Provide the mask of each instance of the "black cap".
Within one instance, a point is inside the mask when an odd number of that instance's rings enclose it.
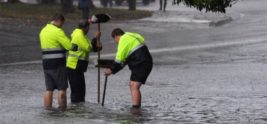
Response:
[[[51,19],[52,21],[57,20],[65,21],[65,16],[64,18],[63,14],[62,14],[57,13],[53,15]]]
[[[83,29],[88,27],[89,26],[89,22],[86,20],[81,20],[78,25],[78,28]]]
[[[112,38],[114,38],[116,36],[121,36],[125,33],[124,32],[123,30],[119,28],[115,28],[115,30],[114,28],[111,34]]]

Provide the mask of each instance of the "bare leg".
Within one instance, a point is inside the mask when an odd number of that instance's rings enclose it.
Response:
[[[48,109],[52,107],[53,97],[53,91],[45,91],[44,94],[44,106],[47,110]]]
[[[60,107],[61,111],[65,111],[66,109],[67,104],[66,106],[67,103],[66,92],[66,90],[60,90],[58,94],[58,101],[59,109]]]
[[[140,108],[141,102],[141,92],[140,91],[141,83],[134,81],[130,81],[129,87],[130,87],[132,98],[132,105],[135,106],[139,106]]]

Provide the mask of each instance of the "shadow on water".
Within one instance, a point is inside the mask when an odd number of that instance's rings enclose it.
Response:
[[[106,122],[115,123],[126,124],[139,123],[148,122],[150,121],[149,116],[149,114],[147,110],[143,109],[131,109],[130,105],[125,107],[125,108],[118,110],[114,110],[103,107],[102,106],[98,104],[91,103],[85,102],[87,103],[79,104],[73,104],[69,106],[67,110],[63,112],[56,108],[49,109],[42,112],[41,115],[42,116],[47,119],[55,119],[55,120],[59,119],[70,118],[74,120],[85,119],[89,121],[92,120],[96,120],[99,122]]]

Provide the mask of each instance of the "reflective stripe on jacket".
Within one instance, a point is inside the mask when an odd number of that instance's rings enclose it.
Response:
[[[152,57],[147,47],[144,43],[144,37],[139,34],[126,32],[124,35],[122,35],[120,39],[115,61],[111,67],[112,73],[114,74],[121,70],[125,65],[128,65],[131,70],[137,66],[145,62],[148,63],[152,63]]]
[[[71,36],[72,38],[71,43],[75,45],[77,45],[78,48],[77,51],[72,51],[71,49],[68,53],[67,63],[66,66],[71,69],[81,70],[82,71],[86,71],[88,65],[89,55],[90,52],[92,48],[91,42],[83,32],[81,29],[75,29],[72,34]]]
[[[43,64],[44,69],[52,69],[56,68],[60,66],[64,66],[65,64],[65,54],[66,50],[70,50],[71,46],[70,40],[65,34],[63,30],[52,24],[47,24],[41,31],[39,36],[40,40],[40,45],[42,50],[42,54]]]

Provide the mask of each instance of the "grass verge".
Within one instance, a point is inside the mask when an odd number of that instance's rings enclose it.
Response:
[[[37,21],[48,21],[53,14],[56,13],[61,13],[61,9],[60,5],[40,5],[28,4],[18,3],[12,4],[4,3],[0,3],[0,17],[8,18],[12,18],[23,19],[32,21],[36,20]],[[90,14],[105,13],[107,13],[112,16],[112,20],[131,20],[143,18],[148,17],[152,15],[152,12],[142,10],[130,11],[123,9],[103,8],[96,8],[98,9],[90,10]],[[69,14],[65,14],[66,18],[69,20],[76,20],[81,18],[81,11],[78,9],[76,7],[74,12]]]

